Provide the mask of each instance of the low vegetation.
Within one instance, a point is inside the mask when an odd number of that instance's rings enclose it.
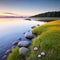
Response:
[[[37,37],[32,40],[32,44],[30,48],[31,50],[31,55],[30,55],[32,58],[32,60],[60,60],[60,21],[58,20],[56,21],[47,23],[47,24],[37,27],[32,30],[33,33],[37,35]],[[41,56],[39,59],[38,55],[42,52],[45,52],[45,56]],[[36,51],[34,51],[34,47],[37,47],[39,49]]]
[[[33,29],[32,32],[34,34],[36,34],[37,38],[36,36],[33,40],[32,38],[32,43],[30,47],[29,46],[30,50],[30,54],[26,56],[26,60],[60,60],[60,20],[55,20],[57,21],[50,22],[46,24],[39,26]],[[21,59],[19,53],[19,49],[17,46],[16,48],[12,49],[12,53],[10,53],[7,59],[8,60],[20,60]],[[41,55],[41,51],[42,52],[46,53],[43,55]],[[35,50],[36,48],[36,52]],[[35,49],[34,50],[34,48],[35,48]]]
[[[19,49],[17,46],[16,48],[14,48],[12,49],[12,53],[10,53],[7,59],[8,60],[20,60]]]

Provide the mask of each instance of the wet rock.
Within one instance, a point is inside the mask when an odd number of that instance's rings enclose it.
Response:
[[[22,40],[22,38],[18,38],[18,40]]]
[[[7,59],[7,55],[4,55],[2,58],[2,60],[6,60]]]
[[[25,38],[30,39],[31,39],[35,37],[32,33],[25,33],[24,37],[25,35]]]
[[[7,55],[12,52],[12,51],[13,50],[9,49],[4,53]]]
[[[15,41],[11,44],[14,45],[16,46],[18,43],[18,41]]]
[[[25,34],[25,33],[26,32],[22,33]]]
[[[24,55],[28,53],[29,51],[29,49],[25,47],[21,47],[20,49],[19,47],[19,53],[20,55]]]
[[[30,32],[30,30],[27,31]]]
[[[16,47],[17,46],[12,46],[12,49]]]
[[[31,27],[32,29],[36,27],[37,26],[33,26]]]
[[[27,47],[32,43],[29,41],[20,41],[18,44],[19,47]]]
[[[37,26],[40,26],[40,24],[37,24]]]

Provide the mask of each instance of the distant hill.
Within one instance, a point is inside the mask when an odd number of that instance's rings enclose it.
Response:
[[[40,14],[38,14],[30,17],[60,17],[60,11],[55,11],[51,12],[48,12]]]

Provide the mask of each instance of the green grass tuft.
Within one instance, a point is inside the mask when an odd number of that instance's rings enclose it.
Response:
[[[14,48],[12,49],[12,53],[10,53],[7,59],[8,60],[20,60],[19,49],[17,46],[16,48]]]

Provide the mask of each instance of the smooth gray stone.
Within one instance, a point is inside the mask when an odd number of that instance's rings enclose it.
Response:
[[[17,45],[18,43],[18,41],[15,41],[11,44],[13,45]]]
[[[7,55],[12,52],[12,51],[13,50],[9,49],[4,53]]]
[[[20,49],[19,47],[19,54],[22,55],[20,54],[24,55],[28,53],[29,51],[29,49],[25,47],[21,47]]]
[[[34,35],[31,33],[26,33],[24,34],[25,38],[30,39],[34,38]]]
[[[7,55],[4,55],[2,58],[2,60],[6,60],[7,59]]]
[[[29,41],[20,41],[18,44],[19,47],[26,47],[30,45],[32,43]]]

